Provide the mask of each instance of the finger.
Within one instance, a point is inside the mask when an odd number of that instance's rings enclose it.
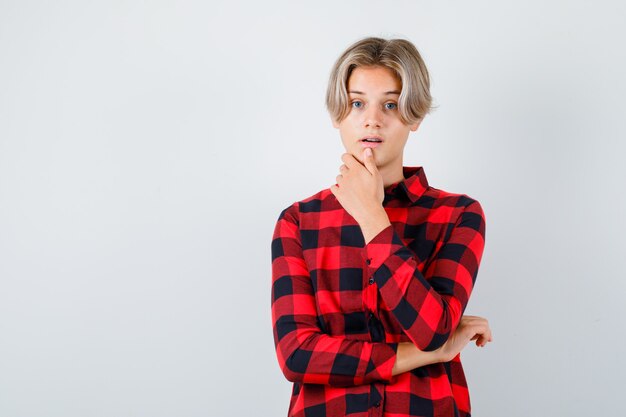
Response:
[[[477,325],[477,329],[480,329],[480,333],[487,341],[491,341],[493,337],[491,329],[487,320],[483,318],[481,318],[479,323]]]
[[[471,340],[476,339],[476,345],[481,347],[485,345],[492,340],[491,331],[489,327],[484,325],[480,325],[474,330],[476,333]]]
[[[484,332],[485,337],[488,341],[492,341],[493,339],[492,331],[489,327],[485,333]]]
[[[345,153],[341,155],[341,159],[346,165],[349,169],[354,168],[356,168],[362,164],[351,154],[349,153]]]
[[[365,148],[363,154],[364,164],[365,166],[371,174],[375,174],[377,172],[377,168],[375,164],[374,159],[373,152],[371,148]]]
[[[481,332],[487,335],[489,339],[492,339],[492,335],[488,320],[482,317],[474,316],[462,316],[461,324],[465,326],[476,326],[475,329],[481,329]]]
[[[487,343],[489,343],[488,339],[484,338],[479,338],[476,343],[478,347],[483,347],[487,345]]]
[[[465,325],[463,329],[464,334],[468,341],[473,340],[477,338],[480,340],[481,338],[488,339],[492,336],[489,328],[485,321],[478,321],[477,322],[470,324]]]

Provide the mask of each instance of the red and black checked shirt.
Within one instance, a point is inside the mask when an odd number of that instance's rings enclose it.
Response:
[[[380,416],[451,416],[466,417],[471,415],[468,389],[459,354],[452,361],[427,365],[395,376],[391,375],[398,343],[411,341],[421,350],[430,351],[441,347],[458,324],[468,302],[475,281],[485,242],[485,217],[479,202],[464,194],[454,194],[429,186],[423,167],[403,167],[404,179],[385,188],[384,207],[391,223],[366,245],[359,224],[343,208],[329,188],[293,204],[280,213],[275,228],[271,247],[272,259],[271,307],[275,347],[279,364],[286,378],[294,383],[288,413],[289,417]]]

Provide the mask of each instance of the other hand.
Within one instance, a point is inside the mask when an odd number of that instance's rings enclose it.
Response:
[[[446,362],[450,361],[459,354],[462,349],[472,340],[476,340],[476,346],[483,347],[489,342],[493,340],[491,331],[487,319],[476,316],[467,316],[462,316],[459,324],[450,336],[444,345],[437,350],[441,356],[442,360]]]

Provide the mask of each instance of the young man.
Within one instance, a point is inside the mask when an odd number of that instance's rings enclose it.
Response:
[[[277,359],[286,378],[294,383],[288,415],[300,417],[365,416],[471,416],[469,394],[459,352],[473,339],[481,347],[493,339],[486,319],[463,315],[474,285],[485,242],[485,217],[479,202],[465,194],[450,193],[429,185],[423,167],[403,167],[403,151],[410,131],[416,131],[431,107],[429,76],[418,50],[408,40],[367,38],[350,46],[336,62],[329,80],[326,102],[334,128],[338,128],[345,149],[336,184],[284,209],[278,217],[272,241],[272,320]]]

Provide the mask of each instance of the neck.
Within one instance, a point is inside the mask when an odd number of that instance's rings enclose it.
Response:
[[[401,160],[397,163],[378,168],[379,171],[383,179],[383,187],[386,188],[393,184],[404,180],[403,169],[402,161]]]

